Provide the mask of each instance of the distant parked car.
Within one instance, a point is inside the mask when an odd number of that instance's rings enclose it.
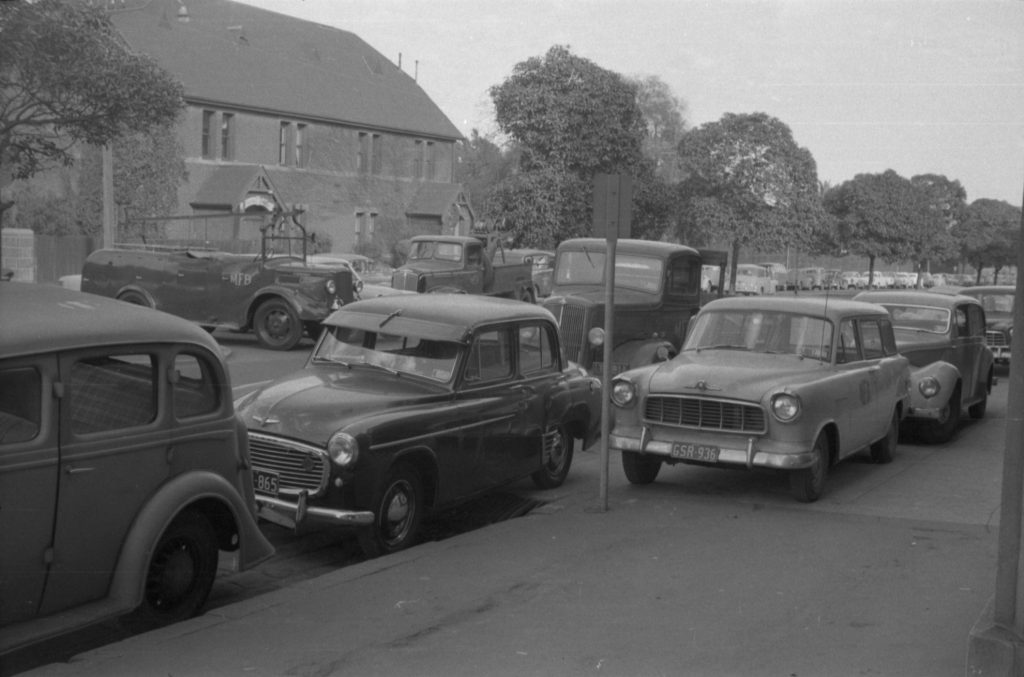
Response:
[[[959,428],[963,407],[974,420],[984,417],[993,381],[993,355],[985,341],[985,312],[977,299],[961,295],[936,293],[929,291],[894,291],[861,292],[854,299],[883,305],[891,316],[899,351],[909,359],[912,366],[911,400],[907,420],[927,442],[942,443],[951,439]]]
[[[196,325],[165,313],[52,285],[11,282],[0,285],[0,541],[0,653],[133,611],[132,622],[142,627],[185,619],[200,611],[215,579],[219,550],[232,551],[237,569],[248,569],[274,553],[256,524],[253,479],[245,431],[232,406],[230,378],[217,343]]]
[[[824,283],[825,269],[818,267],[803,268],[798,270],[796,281],[797,287],[802,290],[819,290],[824,288]]]
[[[1014,332],[1013,321],[1013,314],[1016,288],[1008,285],[973,286],[961,290],[961,294],[975,298],[980,301],[985,312],[986,322],[986,328],[985,335],[987,344],[992,351],[996,362],[1010,364],[1012,337]]]
[[[775,262],[769,262],[760,264],[768,269],[770,275],[775,282],[775,287],[776,291],[782,291],[791,287],[789,277],[789,272],[787,268],[784,264]]]
[[[867,287],[867,277],[862,273],[855,271],[844,271],[840,274],[846,289],[863,289]]]
[[[498,251],[499,260],[502,256],[509,262],[516,260],[532,264],[532,277],[534,285],[534,298],[543,298],[550,296],[553,283],[555,252],[551,251],[534,249],[514,249]]]
[[[775,293],[775,282],[769,270],[760,264],[738,264],[736,271],[736,280],[735,293],[746,295],[763,295]],[[729,283],[727,278],[727,288]]]
[[[570,469],[575,438],[588,447],[598,436],[601,405],[600,382],[575,365],[565,363],[557,325],[551,313],[537,305],[479,295],[434,293],[383,297],[352,303],[324,320],[325,329],[303,369],[263,386],[236,403],[249,432],[260,514],[268,520],[297,529],[329,528],[355,529],[368,556],[398,551],[416,542],[424,515],[528,476],[542,489],[561,486]]]
[[[778,296],[762,298],[729,298],[708,302],[693,320],[681,353],[669,361],[627,371],[612,380],[610,396],[613,403],[610,447],[621,451],[623,468],[628,480],[636,485],[654,482],[663,464],[689,463],[727,468],[767,468],[788,472],[792,494],[799,501],[813,501],[821,497],[830,465],[865,449],[876,463],[891,461],[906,408],[909,371],[907,358],[898,354],[889,316],[881,306],[835,298]]]

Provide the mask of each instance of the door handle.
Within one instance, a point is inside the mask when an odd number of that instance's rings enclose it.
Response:
[[[96,468],[90,467],[76,467],[72,465],[68,465],[65,469],[66,474],[73,475],[78,474],[82,474],[91,472]]]

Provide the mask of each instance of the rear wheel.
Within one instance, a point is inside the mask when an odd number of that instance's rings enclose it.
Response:
[[[633,484],[649,484],[655,481],[662,465],[662,460],[659,456],[628,451],[622,451],[622,463],[624,472],[628,480]]]
[[[987,381],[986,387],[981,400],[968,408],[968,413],[971,418],[977,420],[983,419],[986,412],[988,395],[991,390],[992,378],[992,374],[990,370]]]
[[[800,502],[815,502],[822,494],[827,476],[830,453],[829,444],[824,433],[820,433],[812,449],[813,459],[812,465],[807,468],[790,472],[790,486],[793,497]]]
[[[894,410],[891,419],[889,427],[884,438],[871,445],[870,450],[870,458],[876,463],[882,464],[891,462],[898,442],[900,420],[898,410]]]
[[[550,489],[559,487],[564,483],[570,468],[573,456],[573,439],[562,425],[550,426],[543,438],[542,463],[541,468],[534,472],[531,477],[535,485],[543,489]]]
[[[298,316],[292,307],[282,299],[272,298],[262,303],[257,309],[254,316],[253,327],[257,340],[262,346],[274,350],[289,350],[295,347],[302,338],[303,326]]]

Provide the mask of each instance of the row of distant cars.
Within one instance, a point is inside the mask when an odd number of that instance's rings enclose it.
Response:
[[[125,612],[142,625],[169,622],[197,613],[211,590],[220,551],[233,551],[238,569],[254,566],[274,552],[255,522],[262,518],[296,529],[354,530],[368,555],[388,554],[415,544],[426,514],[524,477],[549,489],[567,480],[575,450],[597,440],[603,396],[612,399],[609,445],[620,452],[623,471],[632,484],[653,483],[663,466],[683,463],[784,473],[796,500],[815,501],[823,494],[830,466],[863,451],[878,464],[891,461],[902,430],[939,444],[954,436],[963,414],[981,419],[995,379],[993,350],[986,345],[986,300],[955,293],[868,290],[853,298],[744,296],[713,300],[691,317],[680,345],[650,354],[651,364],[624,369],[605,384],[566,357],[565,330],[552,312],[535,304],[463,294],[396,294],[347,303],[327,317],[304,367],[232,402],[229,373],[215,341],[197,325],[152,309],[44,285],[3,282],[0,290],[0,541],[1,653],[45,637]],[[650,298],[660,298],[659,284],[697,287],[699,260],[691,268],[680,258],[678,276],[651,278]],[[566,303],[556,270],[552,307]],[[595,347],[608,337],[592,329],[586,336]],[[599,253],[587,248],[578,260],[591,265]]]
[[[907,271],[845,271],[813,267],[801,268],[790,272],[784,265],[777,263],[742,263],[737,265],[735,289],[731,284],[727,274],[725,290],[738,295],[769,295],[788,290],[832,290],[901,289],[918,287],[919,273]],[[716,291],[717,267],[705,266],[703,282],[706,291]],[[927,273],[920,273],[921,287],[929,288],[933,286],[946,284],[944,276],[935,278]]]

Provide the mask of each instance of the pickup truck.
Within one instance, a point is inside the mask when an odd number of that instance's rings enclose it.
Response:
[[[260,345],[273,350],[291,350],[305,333],[316,339],[320,331],[320,322],[335,310],[354,300],[359,291],[350,267],[310,263],[307,259],[305,230],[292,213],[291,224],[286,223],[284,212],[276,212],[270,221],[261,228],[261,248],[258,254],[240,254],[189,246],[123,245],[98,250],[89,255],[82,269],[81,290],[164,311],[193,321],[210,330],[222,327],[238,331],[253,331]]]
[[[469,236],[426,236],[412,237],[406,263],[394,271],[392,278],[392,288],[417,292],[443,292],[466,293],[511,298],[532,303],[536,301],[532,277],[532,264],[520,258],[506,257],[504,250],[498,245],[488,247],[480,238]]]
[[[695,249],[684,245],[632,239],[619,239],[615,259],[614,321],[612,341],[612,375],[640,366],[666,360],[676,355],[684,339],[689,321],[702,305],[702,278],[710,273],[703,266],[714,266],[719,271],[711,286],[720,291],[723,287],[727,252]],[[605,317],[605,262],[608,246],[604,239],[579,238],[563,241],[557,249],[553,290],[542,305],[554,314],[559,324],[567,357],[597,376],[602,370]]]

